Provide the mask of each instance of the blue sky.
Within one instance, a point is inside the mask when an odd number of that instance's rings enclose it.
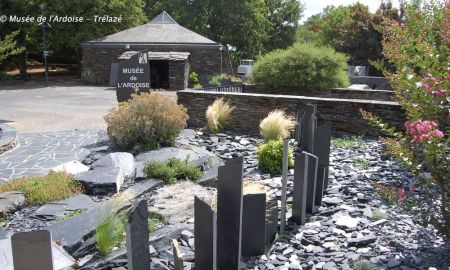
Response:
[[[301,22],[303,22],[309,17],[313,15],[321,12],[326,6],[331,5],[337,6],[342,5],[347,5],[359,2],[363,4],[368,6],[371,12],[375,12],[382,0],[360,0],[362,1],[353,0],[301,0],[305,7],[305,8]],[[392,2],[395,7],[398,7],[399,0],[393,0]]]

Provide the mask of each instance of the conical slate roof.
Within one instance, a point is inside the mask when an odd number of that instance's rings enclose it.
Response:
[[[167,12],[163,11],[163,12],[151,20],[149,23],[132,28],[81,44],[84,45],[98,45],[131,44],[129,45],[138,44],[146,44],[150,45],[155,44],[170,44],[181,45],[185,44],[187,45],[191,44],[204,45],[219,45],[219,44],[176,23]]]

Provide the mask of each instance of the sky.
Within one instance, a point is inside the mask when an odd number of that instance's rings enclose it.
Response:
[[[337,6],[342,5],[349,5],[358,2],[368,6],[371,12],[375,12],[379,6],[382,0],[359,0],[361,1],[353,0],[301,0],[305,7],[303,14],[303,18],[301,19],[301,23],[305,21],[309,17],[316,14],[321,12],[326,6],[331,5]],[[393,0],[392,2],[394,7],[398,7],[399,0]]]

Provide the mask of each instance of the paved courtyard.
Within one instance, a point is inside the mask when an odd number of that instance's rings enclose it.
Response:
[[[34,83],[16,84],[2,84],[0,87],[0,122],[6,122],[16,128],[18,134],[33,132],[63,131],[77,129],[104,129],[105,127],[103,116],[108,110],[117,104],[115,90],[114,88],[99,86],[87,86],[78,81],[68,80],[67,81],[51,79],[50,83],[50,87],[46,88],[40,84]]]
[[[91,129],[86,130],[80,130],[22,134],[18,134],[18,146],[10,151],[0,155],[0,183],[6,181],[23,176],[30,176],[43,174],[49,171],[54,167],[58,165],[69,161],[76,160],[82,161],[89,153],[89,149],[92,148],[97,140],[97,130]]]

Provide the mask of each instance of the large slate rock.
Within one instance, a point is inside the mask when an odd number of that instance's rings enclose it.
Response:
[[[135,173],[135,169],[134,158],[132,154],[125,152],[113,152],[115,153],[110,153],[106,155],[100,159],[91,164],[91,167],[95,170],[99,168],[111,169],[117,167],[121,169],[124,177],[129,178],[134,178]]]
[[[206,188],[189,181],[184,181],[173,185],[165,186],[159,189],[157,193],[150,199],[154,202],[149,209],[150,212],[157,213],[164,217],[165,221],[170,224],[175,224],[185,222],[194,216],[194,194],[199,197],[204,198],[212,198],[212,192]]]
[[[81,172],[84,172],[89,170],[89,167],[85,165],[78,161],[74,161],[67,162],[59,165],[53,168],[52,171],[57,172],[63,172],[71,174],[77,174]]]
[[[21,207],[22,207],[25,202],[25,197],[23,193],[14,191],[12,192],[1,192],[0,195],[0,215],[3,215],[16,210]]]
[[[149,245],[151,245],[158,251],[162,250],[172,245],[171,244],[172,239],[178,238],[183,230],[188,230],[192,232],[194,229],[194,224],[181,223],[179,224],[167,225],[156,231],[150,234],[149,239]]]
[[[126,190],[121,195],[128,199],[119,201],[111,200],[99,204],[96,208],[89,210],[67,219],[50,225],[46,228],[52,233],[53,240],[60,242],[64,249],[71,253],[81,246],[86,239],[94,232],[99,213],[100,211],[104,211],[113,207],[117,209],[125,207],[130,205],[132,200],[153,189],[161,185],[162,181],[153,179],[149,179],[140,182]]]
[[[83,210],[89,210],[95,208],[98,203],[94,202],[90,197],[84,194],[79,194],[61,201],[51,202],[44,205],[37,209],[30,217],[37,218],[42,220],[49,221],[54,220],[63,216],[72,211]]]
[[[203,167],[207,172],[211,168],[217,165],[220,161],[212,153],[208,151],[204,148],[191,146],[193,147],[182,147],[184,148],[169,147],[151,151],[141,153],[135,157],[136,175],[137,178],[143,178],[144,176],[143,170],[146,163],[150,161],[155,161],[164,162],[174,158],[184,160],[188,159],[190,163]]]
[[[118,193],[124,181],[124,176],[120,167],[101,167],[94,170],[79,173],[75,176],[76,180],[80,182],[85,187],[87,194],[96,195],[104,195],[112,193]]]

